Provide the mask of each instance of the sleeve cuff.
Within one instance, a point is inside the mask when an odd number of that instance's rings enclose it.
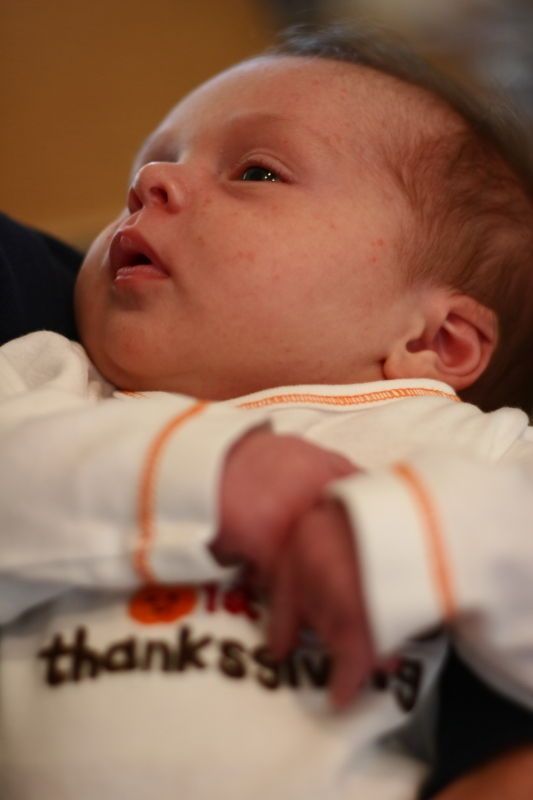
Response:
[[[141,525],[139,555],[145,547],[144,560],[147,570],[151,570],[158,581],[171,582],[184,575],[192,582],[203,580],[218,580],[233,576],[236,570],[221,567],[211,554],[208,546],[218,531],[219,485],[226,455],[233,445],[249,431],[266,423],[267,417],[264,412],[248,411],[208,406],[175,428],[161,447],[160,455],[153,465],[156,474],[151,476],[145,471],[145,492],[150,490],[150,479],[153,483],[152,498],[147,497],[147,517]]]
[[[352,523],[361,571],[361,579],[376,650],[381,657],[397,650],[407,639],[420,634],[443,621],[442,603],[431,567],[429,547],[423,518],[406,483],[394,472],[384,471],[353,476],[334,483],[329,489],[329,494],[342,502]]]

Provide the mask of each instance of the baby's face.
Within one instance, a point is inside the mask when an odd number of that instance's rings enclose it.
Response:
[[[403,205],[379,160],[379,145],[389,110],[382,92],[383,76],[374,79],[362,68],[323,60],[270,57],[247,62],[208,82],[180,103],[147,141],[136,162],[126,210],[94,242],[86,258],[77,285],[76,304],[81,337],[98,369],[114,384],[127,389],[168,390],[211,399],[222,399],[277,385],[312,383],[349,383],[383,378],[381,366],[391,340],[401,337],[415,303],[412,290],[406,288],[397,255],[405,221]]]

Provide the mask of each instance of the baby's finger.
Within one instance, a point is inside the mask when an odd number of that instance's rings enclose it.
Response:
[[[329,454],[329,464],[336,478],[341,478],[355,473],[359,471],[359,468],[343,455],[330,451]]]
[[[296,646],[298,627],[298,611],[290,558],[286,556],[281,558],[274,580],[274,586],[271,599],[271,615],[268,634],[268,642],[269,648],[274,658],[281,660]]]
[[[353,642],[335,654],[333,658],[334,665],[330,691],[331,702],[335,708],[342,710],[346,708],[354,701],[371,674],[373,663],[372,653],[362,640],[358,641],[354,638]]]

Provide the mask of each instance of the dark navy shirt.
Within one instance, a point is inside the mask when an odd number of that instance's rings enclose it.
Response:
[[[73,292],[75,277],[82,260],[82,254],[52,237],[15,222],[5,215],[0,214],[0,344],[35,330],[46,329],[56,331],[72,339],[77,339],[73,310]]]

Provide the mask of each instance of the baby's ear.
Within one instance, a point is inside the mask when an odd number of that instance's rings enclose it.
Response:
[[[446,382],[458,391],[465,389],[473,384],[486,369],[497,345],[498,337],[498,322],[495,312],[467,295],[450,293],[444,289],[430,290],[423,301],[417,321],[409,335],[395,342],[383,364],[384,375],[388,379],[407,377],[426,377]]]

